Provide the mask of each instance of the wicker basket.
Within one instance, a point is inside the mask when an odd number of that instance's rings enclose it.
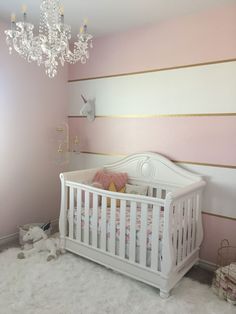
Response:
[[[236,247],[230,246],[229,241],[225,239],[221,241],[221,245],[218,250],[218,254],[217,259],[218,269],[215,271],[215,275],[213,279],[212,288],[215,293],[221,298],[226,300],[232,304],[236,305]]]

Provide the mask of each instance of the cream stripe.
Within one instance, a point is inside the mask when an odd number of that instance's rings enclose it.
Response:
[[[194,162],[188,161],[184,161],[172,160],[172,162],[184,164],[198,165],[203,166],[217,167],[224,168],[236,169],[236,166],[230,165],[215,164],[207,163]],[[97,155],[108,156],[123,157],[127,156],[126,154],[116,153],[98,152],[80,151],[81,153],[88,154]]]
[[[236,116],[236,113],[201,113],[197,114],[164,114],[146,115],[99,115],[95,117],[98,118],[150,118],[169,117],[196,117],[215,116]],[[77,115],[69,115],[68,118],[86,118],[85,116]]]
[[[206,62],[178,66],[161,68],[154,69],[141,71],[124,73],[118,74],[109,75],[103,76],[93,77],[81,78],[83,79],[68,80],[68,83],[72,83],[74,82],[90,80],[97,79],[101,79],[115,77],[127,76],[141,74],[149,73],[154,72],[166,71],[184,68],[187,68],[201,66],[216,64],[231,62],[232,62],[236,61],[235,57],[234,59],[223,60]]]
[[[189,116],[197,114],[201,115],[216,114],[223,114],[236,113],[235,106],[235,97],[236,97],[234,80],[236,71],[236,60],[235,62],[218,64],[172,71],[149,73],[141,75],[127,76],[107,79],[93,80],[69,84],[69,116],[80,116],[80,110],[83,103],[81,98],[81,94],[88,98],[94,99],[96,106],[96,113],[100,118],[109,116],[114,117],[152,117],[161,116],[165,117],[172,116]]]

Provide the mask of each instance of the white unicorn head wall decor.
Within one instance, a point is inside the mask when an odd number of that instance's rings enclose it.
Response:
[[[80,111],[80,114],[87,117],[87,118],[90,122],[94,121],[95,117],[95,99],[89,99],[87,100],[81,93],[81,96],[83,100],[84,104]]]

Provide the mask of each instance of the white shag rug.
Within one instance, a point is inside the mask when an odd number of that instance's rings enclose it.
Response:
[[[145,313],[150,314],[154,313],[163,314],[213,314],[222,313],[227,314],[236,313],[236,307],[218,299],[207,285],[203,285],[188,278],[184,278],[173,291],[169,299],[164,300],[159,297],[159,290],[128,278],[82,258],[68,253],[59,257],[56,261],[46,262],[46,253],[40,253],[24,260],[15,259],[20,249],[15,248],[11,248],[0,253],[0,314],[102,314],[106,313],[113,314],[141,314]]]

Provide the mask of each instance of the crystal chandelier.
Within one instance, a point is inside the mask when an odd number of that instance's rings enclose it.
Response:
[[[73,51],[70,50],[69,40],[71,39],[71,26],[64,24],[64,10],[58,0],[43,0],[40,7],[41,11],[39,29],[38,37],[33,34],[34,25],[27,22],[26,5],[22,6],[23,20],[24,21],[16,22],[16,16],[12,13],[11,20],[11,29],[5,31],[7,44],[9,47],[9,51],[11,55],[13,48],[24,58],[29,62],[36,61],[39,66],[43,64],[45,67],[46,74],[52,79],[57,73],[58,61],[63,66],[66,61],[73,64],[80,60],[84,64],[89,57],[88,47],[92,47],[92,35],[87,33],[87,24],[86,20],[81,28],[73,47]]]

